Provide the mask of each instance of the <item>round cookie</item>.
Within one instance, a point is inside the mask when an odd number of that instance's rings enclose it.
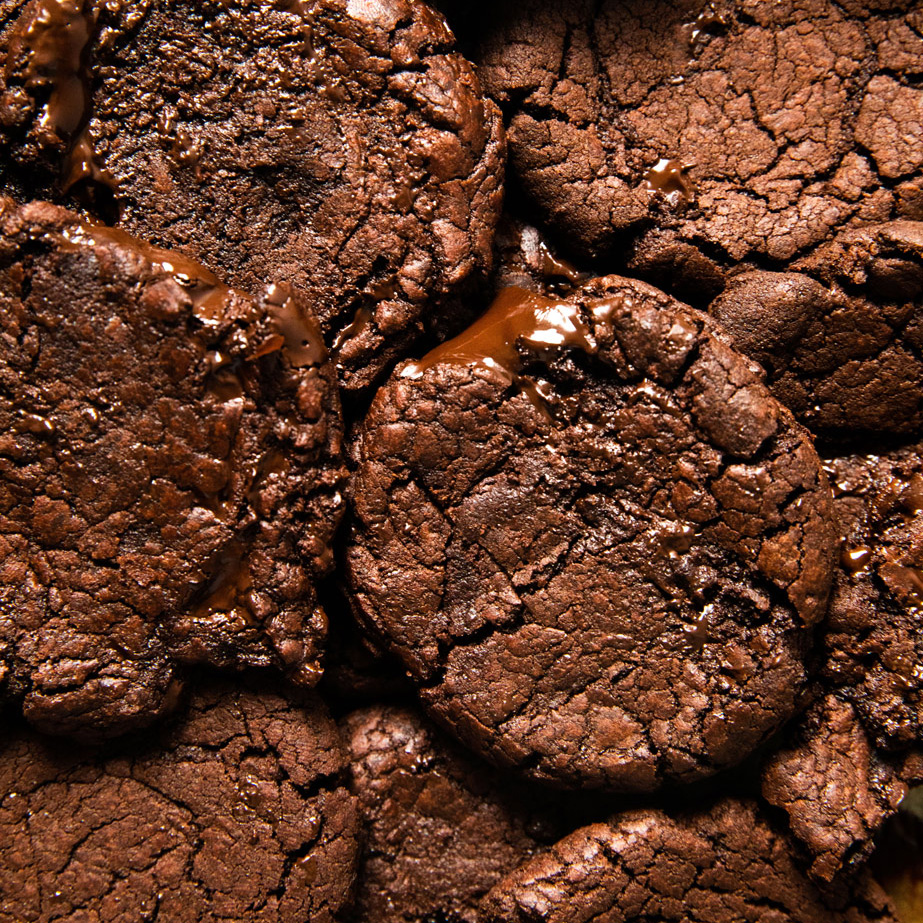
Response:
[[[633,920],[693,920],[705,923],[745,920],[796,923],[896,923],[893,908],[882,890],[867,873],[822,892],[802,875],[794,843],[777,831],[752,801],[726,799],[703,811],[674,819],[658,810],[637,810],[574,832],[546,853],[535,857],[494,887],[483,904],[483,923],[626,923]]]
[[[612,276],[590,282],[568,300],[553,300],[519,289],[506,289],[476,325],[418,362],[402,365],[377,395],[364,422],[351,487],[353,518],[345,558],[356,613],[400,654],[433,714],[477,751],[498,763],[560,785],[648,792],[669,781],[692,781],[737,763],[794,712],[812,626],[823,614],[832,573],[835,536],[830,523],[830,491],[809,436],[768,393],[756,369],[718,338],[708,318],[644,284]]]
[[[257,299],[225,287],[199,265],[175,253],[153,249],[121,232],[83,222],[68,211],[44,203],[18,207],[0,199],[0,698],[22,699],[27,718],[46,731],[86,737],[114,734],[151,721],[175,699],[179,665],[274,666],[300,684],[317,681],[326,621],[313,585],[332,568],[331,541],[343,509],[342,429],[334,369],[326,359],[318,326],[301,301],[273,285]]]
[[[454,39],[441,16],[419,1],[355,2],[344,0],[207,0],[146,0],[142,3],[36,0],[26,9],[8,50],[5,85],[0,87],[0,151],[8,150],[7,186],[32,197],[40,169],[46,186],[81,198],[99,215],[160,246],[181,249],[235,285],[254,292],[273,280],[304,290],[336,356],[345,388],[365,387],[426,331],[452,321],[454,292],[489,267],[492,231],[500,210],[504,152],[501,118],[495,106],[484,98],[472,66],[454,50]]]
[[[553,842],[563,834],[559,797],[518,785],[468,755],[408,708],[372,706],[350,714],[341,725],[351,765],[351,786],[365,823],[367,835],[353,916],[354,923],[424,923],[435,920],[475,923],[479,901],[493,885],[532,855],[542,842]]]
[[[610,0],[561,4],[508,1],[493,7],[493,19],[481,30],[480,73],[487,89],[506,109],[512,169],[530,200],[557,230],[586,254],[604,254],[633,237],[636,271],[673,274],[696,288],[719,286],[725,268],[747,260],[763,266],[788,262],[844,226],[911,216],[923,182],[923,141],[918,128],[923,111],[921,13],[915,0],[890,0],[872,5],[821,0],[789,0],[768,4],[754,0]]]
[[[0,920],[105,920],[114,923],[195,923],[224,920],[282,923],[293,920],[332,923],[348,901],[356,870],[358,822],[355,801],[345,788],[345,763],[338,732],[319,699],[306,697],[298,706],[273,693],[235,690],[212,684],[196,693],[186,714],[142,740],[101,751],[46,740],[24,729],[6,737],[0,747]]]

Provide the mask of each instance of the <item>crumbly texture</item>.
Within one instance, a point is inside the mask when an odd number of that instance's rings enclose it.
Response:
[[[813,430],[844,438],[862,431],[914,434],[923,426],[923,357],[923,222],[898,221],[846,232],[791,267],[799,272],[747,271],[734,275],[708,311],[720,321],[736,347],[765,367],[771,391]]]
[[[342,432],[334,368],[325,358],[319,330],[302,302],[271,289],[258,299],[224,288],[203,269],[175,253],[155,251],[125,235],[84,224],[74,214],[46,203],[18,208],[0,199],[0,698],[22,699],[27,718],[45,731],[88,737],[114,734],[151,721],[175,700],[179,665],[206,663],[221,667],[273,666],[302,684],[317,681],[326,622],[313,583],[332,568],[331,540],[343,510]]]
[[[841,689],[841,694],[852,702],[876,747],[897,752],[923,742],[923,634],[921,628],[923,597],[923,457],[920,444],[879,454],[846,456],[825,461],[833,485],[835,510],[843,541],[840,566],[837,571],[823,641],[825,683]]]
[[[700,289],[718,283],[726,267],[747,260],[763,265],[786,263],[846,225],[876,223],[896,217],[917,218],[923,174],[923,139],[919,130],[923,98],[918,79],[923,70],[923,16],[915,0],[887,0],[873,4],[827,0],[788,0],[769,4],[755,0],[609,0],[551,5],[539,0],[495,4],[493,20],[482,30],[481,77],[508,117],[511,169],[544,219],[583,252],[603,255],[630,235],[636,246],[633,268],[640,273],[668,270]]]
[[[319,699],[306,697],[298,706],[273,693],[241,690],[206,684],[195,696],[184,716],[141,741],[102,751],[53,742],[21,729],[5,737],[0,755],[0,922],[15,923],[106,921],[113,923],[215,923],[245,920],[257,923],[284,923],[295,920],[331,923],[348,901],[357,870],[357,804],[344,785],[344,758],[337,730]]]
[[[673,818],[659,811],[638,810],[577,831],[547,852],[532,859],[494,888],[484,902],[484,923],[626,923],[633,920],[698,920],[714,923],[745,920],[821,923],[878,921],[896,923],[886,896],[870,878],[863,876],[822,892],[807,879],[799,867],[797,853],[791,841],[775,829],[753,802],[728,799],[696,814]]]
[[[785,746],[769,758],[762,774],[762,794],[766,800],[786,811],[793,834],[803,843],[812,857],[809,873],[820,880],[831,881],[845,865],[859,864],[866,859],[873,846],[872,839],[887,818],[895,813],[907,790],[896,768],[872,746],[851,705],[831,694],[814,706],[799,721],[795,732]]]
[[[472,66],[454,50],[454,40],[442,17],[418,1],[300,0],[270,4],[259,0],[149,0],[98,4],[87,78],[93,85],[88,133],[98,169],[111,178],[72,186],[73,194],[89,191],[91,201],[113,200],[106,216],[157,245],[183,250],[234,284],[252,292],[275,280],[304,290],[336,354],[343,386],[364,388],[426,331],[449,325],[458,306],[451,294],[488,269],[493,228],[500,210],[504,157],[502,122],[495,105],[484,98]],[[74,145],[74,133],[49,131],[45,121],[47,86],[32,86],[28,43],[14,44],[0,96],[0,151],[8,149],[7,186],[30,196],[43,169],[47,187],[61,186],[61,155]],[[48,1],[36,0],[23,13],[22,34]]]
[[[366,825],[367,834],[353,919],[357,923],[426,923],[433,920],[475,923],[480,898],[505,875],[531,856],[542,841],[554,841],[564,832],[554,810],[555,794],[533,790],[476,761],[414,711],[406,708],[376,706],[351,713],[341,726],[351,763],[351,786]]]
[[[507,377],[479,361],[434,362],[400,368],[376,397],[362,429],[358,470],[351,484],[354,518],[345,560],[356,612],[400,654],[432,712],[471,747],[499,764],[559,785],[650,792],[667,780],[688,782],[740,761],[793,712],[803,677],[809,629],[824,613],[835,553],[829,487],[808,435],[767,392],[755,369],[717,337],[708,318],[642,283],[609,276],[592,282],[544,315],[567,314],[584,347],[558,347],[517,337],[519,371]]]
[[[844,866],[864,862],[873,846],[872,840],[906,794],[908,784],[920,781],[921,709],[923,702],[920,625],[923,578],[923,465],[918,444],[877,454],[834,457],[824,462],[834,489],[834,511],[843,541],[831,601],[817,653],[818,699],[795,724],[780,750],[768,758],[762,773],[762,791],[765,798],[787,812],[792,830],[812,855],[810,874],[828,881]]]

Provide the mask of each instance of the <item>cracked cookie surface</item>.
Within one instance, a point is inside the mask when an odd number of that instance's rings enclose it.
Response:
[[[896,221],[845,232],[804,258],[793,263],[789,272],[746,271],[732,275],[723,293],[708,307],[738,349],[764,366],[771,391],[808,427],[835,437],[852,437],[863,431],[904,434],[920,432],[923,419],[923,222]]]
[[[146,0],[142,3],[34,0],[8,44],[5,85],[0,86],[0,151],[7,150],[6,186],[27,198],[68,190],[128,230],[160,246],[181,249],[235,285],[252,292],[275,280],[303,289],[335,353],[344,387],[363,388],[422,335],[450,318],[452,292],[486,269],[501,196],[504,155],[500,115],[483,95],[471,64],[454,51],[454,40],[442,17],[418,1],[349,2],[345,0],[235,1]]]
[[[923,652],[920,627],[923,614],[923,460],[918,444],[873,454],[840,456],[824,461],[834,491],[834,511],[843,541],[829,609],[819,644],[816,701],[794,725],[780,751],[768,759],[761,778],[764,797],[788,813],[792,829],[812,854],[811,874],[830,880],[842,866],[862,861],[872,849],[872,837],[896,810],[909,785],[920,782],[923,764],[920,753],[923,740]]]
[[[769,269],[802,254],[848,224],[870,224],[898,217],[919,218],[923,164],[923,88],[923,15],[914,0],[891,0],[873,5],[829,0],[790,0],[769,4],[753,0],[684,0],[678,3],[619,0],[552,5],[535,0],[499,5],[484,35],[478,61],[486,88],[503,105],[509,125],[511,166],[527,195],[558,233],[589,254],[604,254],[629,235],[637,246],[632,268],[642,273],[669,270],[696,288],[719,287],[726,268],[745,260]]]
[[[528,858],[542,842],[552,842],[567,830],[555,814],[556,793],[534,791],[476,760],[411,708],[371,706],[349,714],[341,725],[351,764],[351,787],[368,830],[353,919],[359,923],[422,923],[436,919],[460,923],[476,923],[479,899],[502,877]]]
[[[23,728],[4,738],[0,748],[0,919],[4,923],[104,920],[114,923],[211,923],[240,920],[269,923],[297,920],[332,922],[347,901],[355,875],[357,822],[356,803],[345,787],[345,762],[337,730],[319,699],[307,696],[295,705],[273,692],[245,691],[211,683],[195,694],[186,713],[139,741],[126,741],[105,751],[53,742]]]
[[[177,254],[154,249],[118,231],[88,224],[64,209],[42,203],[19,207],[0,199],[0,695],[22,701],[27,718],[46,731],[89,737],[113,734],[152,720],[175,699],[180,664],[208,663],[220,667],[273,666],[302,684],[316,682],[326,623],[313,584],[333,566],[330,544],[343,507],[342,429],[334,368],[327,362],[318,326],[302,303],[275,285],[257,299],[226,288],[200,266]]]
[[[728,798],[699,813],[673,818],[658,810],[633,811],[577,831],[545,853],[534,858],[495,887],[484,902],[484,923],[624,923],[639,919],[708,921],[775,920],[796,923],[872,922],[897,923],[889,902],[879,886],[866,874],[822,892],[802,874],[792,842],[774,828],[753,802]]]
[[[345,560],[355,610],[402,657],[432,714],[488,759],[558,785],[650,792],[668,781],[691,781],[738,762],[792,714],[802,682],[810,628],[823,614],[833,567],[835,535],[830,523],[830,491],[809,436],[769,394],[754,367],[716,336],[708,318],[644,284],[609,276],[589,283],[566,301],[509,288],[471,329],[417,362],[400,367],[375,399],[363,425],[351,489],[354,516]]]

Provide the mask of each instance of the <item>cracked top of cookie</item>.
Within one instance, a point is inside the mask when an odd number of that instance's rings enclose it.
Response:
[[[307,696],[296,704],[271,691],[233,689],[210,682],[197,691],[184,715],[140,741],[128,741],[102,751],[44,739],[30,731],[17,729],[0,744],[0,894],[0,917],[3,921],[92,919],[131,923],[160,920],[207,921],[245,919],[265,923],[304,920],[331,923],[348,900],[356,864],[357,815],[355,801],[345,788],[344,757],[336,728],[319,699]]]
[[[432,712],[468,744],[497,762],[561,785],[640,791],[703,777],[740,760],[794,711],[811,626],[823,615],[832,572],[835,535],[830,522],[830,490],[809,436],[769,394],[756,369],[718,338],[708,318],[642,283],[610,276],[590,282],[565,301],[511,288],[465,333],[396,372],[377,396],[363,425],[351,487],[354,513],[346,559],[354,606],[364,622],[385,637],[409,668]]]
[[[241,0],[111,2],[34,0],[25,9],[7,44],[4,76],[0,80],[0,150],[8,161],[0,181],[21,198],[69,196],[94,213],[160,246],[182,249],[236,286],[256,292],[269,282],[284,282],[305,290],[337,361],[345,388],[365,387],[427,329],[447,321],[447,296],[489,265],[492,230],[499,213],[504,157],[501,120],[494,104],[484,98],[472,66],[454,50],[454,39],[441,16],[419,1]]]
[[[474,758],[427,721],[418,711],[396,706],[371,706],[349,714],[343,721],[344,743],[350,756],[351,787],[366,823],[367,834],[357,896],[356,919],[392,923],[438,918],[455,923],[476,923],[479,900],[502,876],[530,857],[542,842],[552,842],[569,830],[554,813],[560,799],[557,793],[540,792]]]
[[[923,69],[923,15],[913,0],[893,0],[873,4],[827,0],[681,0],[609,0],[560,4],[533,1],[500,3],[490,25],[481,30],[480,75],[507,115],[512,169],[542,216],[584,253],[603,254],[630,233],[637,240],[636,269],[648,273],[669,266],[701,288],[713,285],[724,267],[748,260],[766,268],[787,263],[847,224],[878,222],[896,217],[919,217],[923,163],[923,94],[918,79]]]
[[[775,919],[803,923],[873,923],[896,923],[887,897],[867,872],[822,891],[803,875],[794,843],[751,801],[726,798],[703,810],[677,817],[655,810],[638,810],[614,816],[610,821],[582,828],[524,864],[494,887],[483,904],[484,923],[626,923],[637,919],[722,921]]]
[[[273,666],[303,684],[316,682],[326,623],[313,584],[333,566],[330,544],[343,507],[342,430],[335,378],[316,323],[301,301],[274,285],[258,299],[227,288],[201,266],[174,252],[156,250],[118,231],[87,223],[62,208],[40,203],[19,207],[0,201],[0,697],[22,699],[26,716],[45,730],[94,738],[152,721],[175,697],[179,664],[207,663],[222,667]]]
[[[834,506],[843,541],[824,637],[825,681],[852,701],[873,740],[884,750],[900,750],[923,739],[923,643],[919,627],[923,606],[923,457],[920,443],[870,455],[850,455],[825,461],[834,492]]]

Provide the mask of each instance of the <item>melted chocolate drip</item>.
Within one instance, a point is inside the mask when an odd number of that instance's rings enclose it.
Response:
[[[267,291],[266,300],[271,318],[279,334],[283,338],[285,351],[292,366],[296,368],[321,365],[328,357],[319,328],[313,320],[302,312],[301,308],[284,287],[273,284]]]
[[[695,195],[695,185],[686,173],[686,167],[678,161],[666,159],[661,159],[645,174],[644,181],[651,188],[662,193],[673,204],[677,204],[681,201],[691,202]]]
[[[577,304],[556,301],[518,287],[510,287],[502,290],[486,313],[460,335],[435,348],[418,362],[407,365],[401,373],[403,377],[418,378],[429,369],[442,363],[487,368],[509,385],[516,379],[521,363],[518,347],[520,343],[537,350],[559,347],[577,348],[591,354],[596,353],[596,345]]]
[[[104,187],[111,194],[117,187],[116,179],[99,165],[87,128],[90,119],[92,104],[89,63],[91,44],[96,28],[96,17],[91,0],[39,0],[35,14],[18,37],[18,50],[24,50],[27,56],[25,83],[30,92],[42,87],[50,88],[48,98],[39,121],[39,129],[51,142],[66,145],[61,171],[61,187],[65,193],[82,181]],[[14,52],[11,61],[19,56]]]
[[[231,289],[224,285],[209,271],[198,263],[176,252],[164,250],[146,244],[120,230],[102,225],[83,223],[65,234],[66,239],[72,247],[90,247],[100,243],[109,242],[138,251],[151,262],[155,269],[169,274],[189,294],[193,304],[193,315],[206,326],[214,326],[223,318]]]

